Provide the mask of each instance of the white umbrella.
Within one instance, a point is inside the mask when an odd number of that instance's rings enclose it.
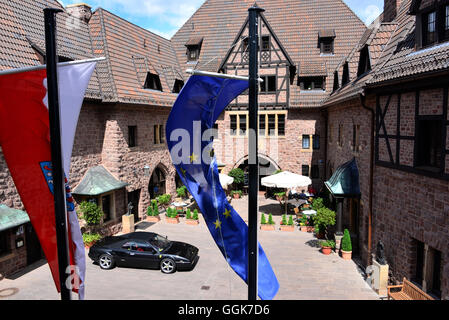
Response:
[[[280,188],[289,189],[299,187],[307,187],[312,184],[312,180],[308,177],[303,176],[286,171],[270,176],[266,177],[262,179],[262,185],[267,187],[276,188]],[[285,204],[285,213],[287,213],[287,205],[288,201],[286,199]],[[286,194],[287,198],[288,200],[288,196]]]
[[[270,176],[266,177],[262,179],[262,185],[267,187],[278,188],[283,188],[287,189],[299,187],[307,187],[312,184],[312,180],[308,177],[303,176],[286,171]]]
[[[227,186],[232,184],[234,182],[234,178],[231,177],[227,175],[223,174],[219,174],[219,176],[220,182],[223,188],[227,187]]]

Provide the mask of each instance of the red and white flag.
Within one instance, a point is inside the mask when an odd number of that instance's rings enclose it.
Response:
[[[52,275],[58,291],[60,290],[56,234],[52,172],[46,69],[28,71],[20,70],[0,73],[0,143],[6,161],[19,194],[39,239],[51,270]],[[72,150],[79,116],[85,92],[97,62],[87,62],[76,64],[59,64],[58,69],[61,133],[63,164],[67,180],[69,176]],[[69,237],[70,265],[71,270],[67,270],[67,280],[72,283],[73,292],[78,292],[80,299],[84,299],[84,285],[86,265],[85,252],[79,224],[69,186],[66,179],[66,187]]]

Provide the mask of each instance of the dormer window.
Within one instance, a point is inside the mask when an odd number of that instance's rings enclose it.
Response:
[[[176,78],[172,92],[173,93],[180,93],[180,92],[182,89],[184,85],[184,81],[177,79]]]
[[[334,40],[336,36],[335,31],[333,30],[320,30],[318,35],[319,39],[318,42],[318,46],[320,49],[321,54],[334,54]]]
[[[342,86],[345,86],[348,82],[349,84],[349,64],[350,63],[346,62],[343,67],[342,82]]]
[[[144,86],[145,89],[150,89],[155,90],[162,91],[162,87],[159,75],[148,72]]]
[[[314,90],[325,90],[325,77],[321,76],[315,76],[311,77],[298,77],[298,85],[300,86],[301,90],[309,91]]]
[[[203,39],[202,37],[193,37],[184,45],[188,48],[186,53],[188,62],[189,61],[195,61],[199,60]]]
[[[371,71],[371,64],[370,59],[369,50],[368,46],[364,46],[362,50],[360,52],[360,56],[358,70],[357,76],[359,77],[370,71]]]
[[[436,42],[436,12],[431,12],[423,16],[423,29],[424,27],[423,34],[423,45],[425,46],[430,45]]]
[[[334,74],[334,78],[333,91],[335,91],[339,89],[339,82],[338,71],[335,71]]]

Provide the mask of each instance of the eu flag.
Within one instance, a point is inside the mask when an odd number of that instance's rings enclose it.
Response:
[[[180,93],[173,107],[166,126],[167,143],[175,167],[184,184],[195,199],[202,213],[210,232],[218,247],[229,264],[238,275],[246,282],[248,278],[248,226],[228,202],[224,191],[219,180],[219,174],[213,148],[213,130],[215,122],[223,111],[232,101],[249,87],[249,81],[193,75],[189,79]],[[279,284],[270,264],[262,248],[259,243],[258,284],[258,295],[263,300],[272,300],[279,290]]]

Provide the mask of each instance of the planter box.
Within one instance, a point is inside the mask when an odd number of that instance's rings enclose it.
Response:
[[[150,222],[155,223],[159,222],[161,220],[160,216],[147,216],[146,221]]]
[[[170,218],[166,217],[166,222],[169,224],[179,224],[179,218]]]
[[[275,231],[275,225],[271,225],[267,224],[265,225],[261,225],[260,229],[263,231]]]
[[[294,228],[295,228],[294,226],[282,225],[281,224],[280,229],[281,231],[290,232],[294,232]]]
[[[302,232],[308,232],[308,227],[306,226],[301,226],[300,229]]]
[[[187,219],[186,220],[186,224],[189,225],[199,225],[199,220]]]

